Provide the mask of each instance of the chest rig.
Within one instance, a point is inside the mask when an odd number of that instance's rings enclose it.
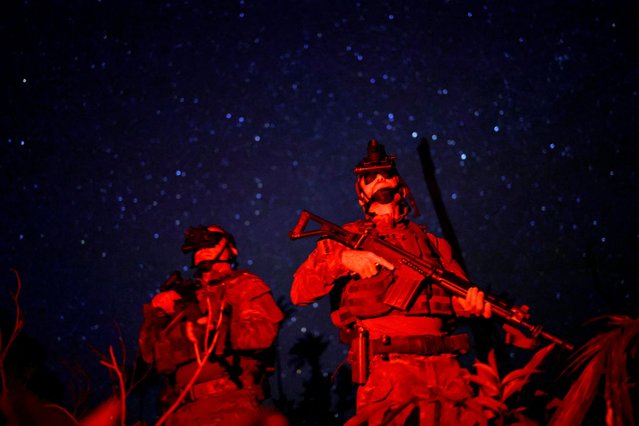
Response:
[[[406,310],[398,310],[382,302],[387,289],[394,281],[396,272],[384,269],[375,276],[365,279],[350,279],[342,285],[338,305],[330,316],[337,327],[342,327],[358,319],[372,318],[386,315],[419,316],[448,316],[453,314],[450,295],[437,285],[433,285],[426,279],[421,283],[422,288]],[[418,255],[422,258],[439,258],[439,252],[430,241],[422,227],[416,224],[409,222],[406,226],[398,227],[387,233],[378,233],[377,236],[405,250]]]

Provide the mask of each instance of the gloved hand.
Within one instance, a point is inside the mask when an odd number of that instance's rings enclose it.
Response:
[[[173,315],[176,311],[175,302],[181,299],[181,296],[175,291],[171,290],[162,292],[153,297],[151,304],[152,307],[162,309],[165,313],[169,315]]]
[[[353,250],[347,249],[342,252],[341,256],[341,260],[344,266],[352,272],[359,275],[362,278],[369,278],[375,276],[379,271],[377,267],[381,266],[390,270],[394,270],[394,266],[385,259],[369,251],[359,250]]]
[[[479,290],[477,287],[471,287],[467,293],[466,298],[462,298],[457,296],[453,296],[453,306],[457,314],[463,316],[468,316],[472,315],[481,316],[485,318],[490,318],[492,315],[492,305],[488,302],[484,302],[484,292]]]

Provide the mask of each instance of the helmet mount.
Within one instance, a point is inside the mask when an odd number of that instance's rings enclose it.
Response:
[[[396,203],[396,221],[402,221],[412,209],[416,218],[420,215],[410,190],[399,174],[396,167],[396,156],[387,154],[384,145],[372,138],[367,144],[367,155],[355,166],[354,171],[357,177],[356,184],[356,191],[359,203],[367,216],[376,216],[370,210],[372,203],[385,204]]]

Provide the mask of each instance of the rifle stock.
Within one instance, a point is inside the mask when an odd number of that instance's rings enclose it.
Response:
[[[360,234],[349,231],[329,221],[306,210],[303,210],[293,230],[289,232],[289,236],[292,240],[313,236],[320,236],[332,239],[352,249],[370,251],[386,259],[395,266],[395,281],[387,290],[384,296],[384,303],[401,310],[405,310],[417,294],[423,279],[428,278],[454,295],[465,298],[469,288],[478,286],[450,272],[443,270],[437,262],[427,259],[422,259],[405,250],[366,232]],[[514,306],[485,292],[484,300],[492,304],[492,312],[506,322],[524,329],[536,338],[540,336],[569,350],[574,349],[573,345],[558,337],[543,330],[542,325],[535,325],[529,322],[530,314],[527,306]],[[316,229],[307,230],[311,222],[320,226]]]

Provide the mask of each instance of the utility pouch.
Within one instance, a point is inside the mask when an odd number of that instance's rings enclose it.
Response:
[[[383,302],[388,305],[400,310],[407,310],[412,301],[415,299],[421,284],[425,276],[408,266],[402,265],[396,269],[394,282],[389,287],[385,293],[383,298]]]
[[[384,269],[375,276],[370,278],[353,280],[347,284],[342,293],[341,308],[346,308],[354,316],[358,318],[371,318],[387,314],[393,308],[383,301],[385,294],[395,279],[392,271]]]
[[[192,348],[187,341],[185,344],[182,340],[172,340],[166,337],[162,337],[155,342],[154,349],[155,367],[158,373],[163,374],[169,374],[175,371],[176,366],[185,362],[187,362],[195,358]]]

